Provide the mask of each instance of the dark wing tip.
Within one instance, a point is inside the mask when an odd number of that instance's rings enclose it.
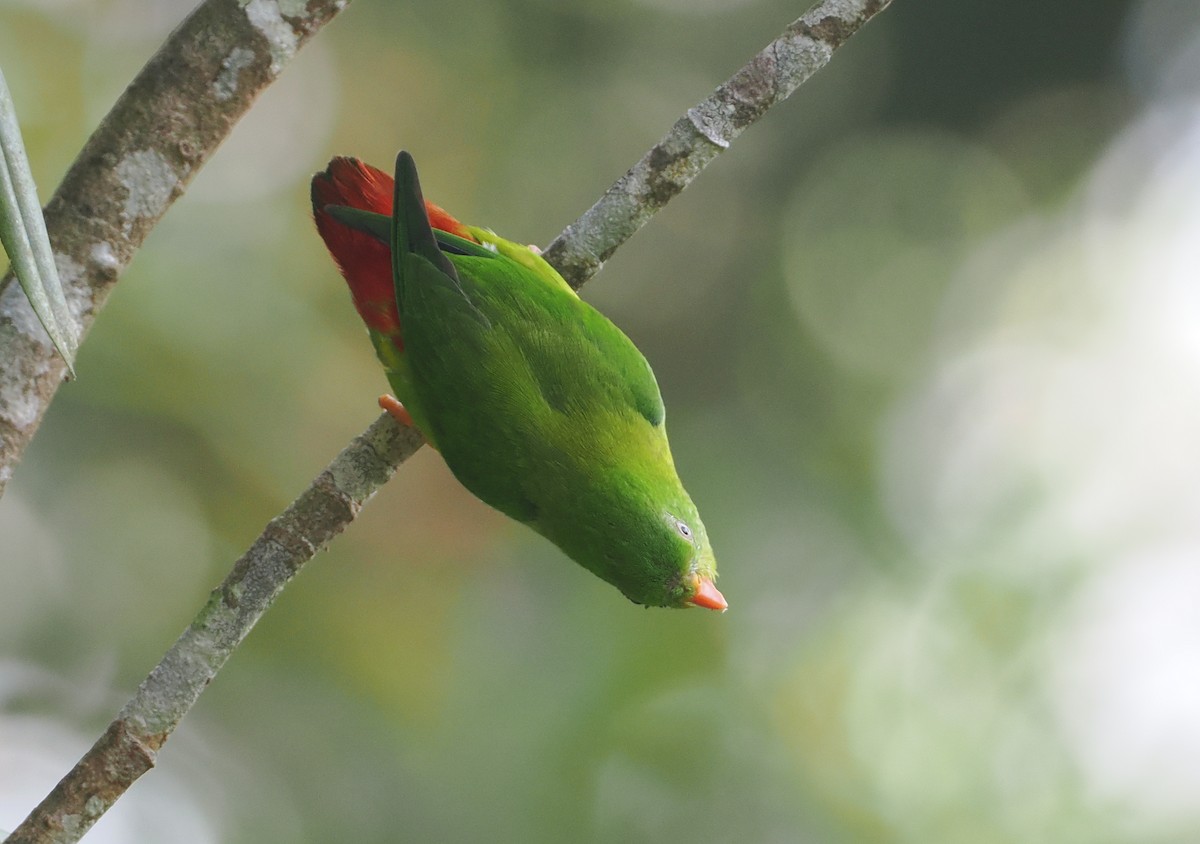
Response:
[[[390,243],[390,218],[380,214],[348,206],[335,204],[323,205],[320,210],[334,220],[349,228],[366,234],[386,245]]]
[[[403,256],[409,252],[420,255],[446,274],[457,281],[457,273],[453,265],[441,251],[430,222],[414,159],[406,150],[401,150],[397,155],[396,161],[393,214],[393,239],[392,246],[393,270],[397,280],[403,276]]]

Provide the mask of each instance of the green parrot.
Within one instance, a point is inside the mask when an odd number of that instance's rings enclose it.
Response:
[[[728,608],[715,584],[716,564],[703,523],[677,475],[664,426],[664,408],[653,372],[638,349],[613,323],[580,298],[536,250],[460,222],[422,196],[413,157],[402,151],[397,158],[395,179],[352,158],[337,157],[311,181],[315,224],[346,280],[397,398],[383,396],[379,403],[402,423],[415,425],[465,487],[484,502],[545,536],[578,563],[613,585],[632,601],[646,606]]]

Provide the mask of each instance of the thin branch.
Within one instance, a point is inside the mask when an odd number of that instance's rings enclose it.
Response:
[[[128,87],[83,148],[44,211],[67,301],[83,338],[119,276],[151,230],[242,115],[302,45],[350,0],[309,0],[308,4],[273,0],[206,0],[175,30]],[[64,366],[11,275],[0,278],[0,495],[64,377]]]
[[[6,842],[10,844],[67,844],[76,840],[154,761],[158,750],[232,652],[299,569],[355,518],[363,505],[424,441],[414,429],[400,427],[385,413],[347,447],[284,513],[272,520],[187,629],[143,683],[106,732]],[[695,176],[717,152],[828,61],[834,50],[891,0],[823,0],[678,123],[662,141],[588,212],[558,238],[548,258],[579,287],[617,247]],[[689,145],[682,123],[697,127]],[[653,192],[637,202],[638,184]]]
[[[550,244],[544,255],[576,290],[594,275],[608,258],[670,200],[695,179],[702,169],[770,108],[787,98],[830,60],[835,50],[863,25],[890,4],[891,0],[823,0],[812,7],[702,102],[693,107],[674,124],[667,134],[587,211]]]
[[[299,498],[271,522],[210,597],[206,605],[141,685],[100,739],[7,840],[7,844],[77,841],[134,781],[153,766],[159,749],[226,660],[303,564],[352,521],[366,501],[395,473],[397,466],[425,442],[415,429],[400,427],[384,414],[334,459]]]

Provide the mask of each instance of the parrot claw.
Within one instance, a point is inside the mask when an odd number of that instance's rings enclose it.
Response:
[[[415,424],[410,414],[398,400],[393,396],[388,393],[379,397],[378,402],[379,407],[388,413],[401,425],[407,427],[415,427]]]
[[[542,256],[543,252],[540,247],[534,244],[528,244],[527,248],[536,255]]]

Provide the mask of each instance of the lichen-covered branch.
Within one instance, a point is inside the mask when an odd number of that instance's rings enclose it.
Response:
[[[67,301],[82,338],[105,302],[113,284],[157,222],[259,94],[279,73],[297,49],[349,2],[343,0],[206,0],[182,23],[144,67],[87,142],[44,211]],[[0,496],[64,376],[64,366],[11,274],[0,280]]]
[[[596,273],[615,250],[647,222],[663,206],[695,179],[702,169],[766,111],[783,100],[828,62],[834,53],[859,28],[890,4],[891,0],[821,0],[710,95],[683,115],[657,144],[601,197],[580,219],[566,228],[547,248],[545,256],[576,290]]]
[[[153,767],[158,750],[240,642],[301,567],[354,519],[365,502],[391,477],[398,465],[425,442],[416,429],[400,427],[384,414],[340,453],[293,504],[268,524],[192,622],[141,685],[100,739],[9,838],[7,844],[75,842],[144,772]]]
[[[283,514],[271,521],[188,628],[95,745],[24,823],[6,840],[7,844],[67,844],[75,841],[153,763],[158,750],[231,653],[299,569],[355,518],[362,505],[424,441],[414,429],[401,427],[385,414],[345,449]],[[715,154],[830,59],[831,52],[891,0],[823,0],[706,100],[678,121],[670,134],[579,220],[558,237],[546,257],[578,287],[650,216],[683,188]]]

